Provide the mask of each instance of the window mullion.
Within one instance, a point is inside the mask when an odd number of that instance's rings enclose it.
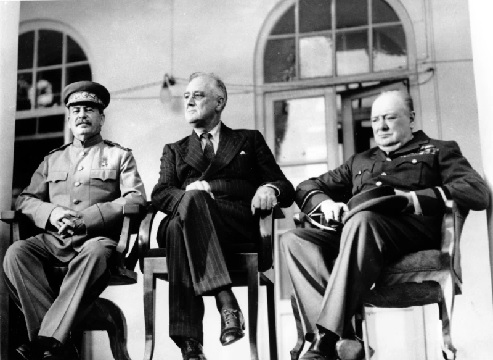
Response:
[[[374,50],[373,43],[373,15],[372,17],[373,9],[373,0],[368,0],[368,42],[369,50],[368,48],[369,54],[369,67],[370,73],[374,72],[373,59],[373,48]]]
[[[301,71],[300,52],[299,43],[300,39],[299,28],[299,0],[297,0],[295,6],[295,61],[296,77],[295,75],[296,80],[302,79],[301,78]]]
[[[336,0],[331,0],[331,21],[332,38],[333,46],[332,57],[333,71],[332,75],[333,77],[337,77],[337,59],[336,55],[337,47],[336,38],[337,40],[336,31]]]

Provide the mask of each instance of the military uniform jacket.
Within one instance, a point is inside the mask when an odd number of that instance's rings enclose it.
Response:
[[[271,184],[279,188],[278,201],[281,206],[286,207],[292,205],[294,194],[294,188],[284,175],[275,160],[262,135],[256,130],[233,130],[222,123],[218,148],[215,156],[210,164],[204,158],[200,140],[195,132],[175,143],[165,145],[161,159],[160,179],[152,191],[152,202],[157,209],[167,214],[173,214],[185,192],[187,185],[198,180],[203,180],[209,183],[215,200],[219,207],[225,219],[241,232],[250,230],[246,228],[251,225],[252,219],[250,207],[251,201],[258,187],[264,184]]]
[[[71,143],[54,150],[47,155],[32,176],[30,184],[19,196],[15,207],[28,217],[37,227],[47,231],[51,236],[47,237],[55,248],[61,250],[67,247],[78,249],[86,239],[98,236],[106,237],[116,240],[120,234],[123,216],[122,209],[125,204],[145,204],[146,198],[143,184],[137,169],[135,160],[130,150],[108,141],[98,135],[82,143],[76,139]],[[86,226],[86,234],[70,237],[63,239],[57,236],[56,230],[49,222],[50,214],[56,206],[68,208],[78,212],[82,217]]]
[[[321,202],[329,198],[337,202],[347,202],[351,196],[376,186],[387,185],[405,191],[414,191],[417,196],[423,215],[437,216],[443,213],[444,201],[440,188],[448,199],[453,199],[462,210],[483,210],[488,206],[489,198],[489,191],[485,182],[464,157],[455,141],[443,141],[431,139],[423,131],[418,131],[413,134],[413,139],[397,150],[388,154],[376,147],[361,153],[354,155],[339,167],[316,178],[312,178],[301,183],[297,189],[295,200],[303,212],[310,212]]]

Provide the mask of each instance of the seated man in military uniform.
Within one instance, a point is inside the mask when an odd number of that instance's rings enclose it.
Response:
[[[355,155],[339,167],[320,176],[302,182],[297,188],[295,199],[301,210],[307,214],[320,211],[327,220],[344,222],[341,232],[324,230],[317,228],[295,229],[283,235],[281,241],[295,294],[306,329],[305,337],[313,343],[301,359],[332,360],[349,360],[364,359],[363,345],[355,338],[351,322],[352,317],[361,306],[363,297],[377,279],[383,266],[409,253],[427,249],[438,249],[440,245],[440,229],[445,199],[453,199],[461,210],[483,210],[488,206],[489,192],[487,185],[462,155],[456,142],[430,139],[423,131],[413,132],[414,116],[412,100],[409,95],[394,90],[381,94],[372,105],[371,123],[377,147]],[[348,210],[347,202],[379,191],[389,186],[391,191],[385,196],[386,204],[381,203],[378,209],[360,205]],[[398,200],[401,205],[402,212],[397,211],[392,199]],[[379,203],[370,197],[368,202]]]
[[[20,346],[17,351],[24,360],[77,359],[77,351],[70,339],[70,331],[107,285],[109,278],[108,265],[115,248],[121,229],[123,217],[123,206],[127,204],[145,204],[146,198],[143,184],[137,169],[135,160],[130,150],[102,138],[100,132],[105,120],[104,110],[110,102],[110,95],[105,87],[95,82],[83,81],[70,84],[63,90],[63,98],[68,112],[67,121],[74,138],[72,142],[52,151],[46,156],[32,176],[30,184],[18,197],[15,207],[37,226],[41,231],[38,235],[15,243],[9,247],[4,259],[4,273],[13,298],[23,313],[30,342]],[[68,271],[59,287],[55,288],[46,270],[56,266],[68,266]]]

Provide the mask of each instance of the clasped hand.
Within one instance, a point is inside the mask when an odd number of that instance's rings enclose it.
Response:
[[[58,234],[63,238],[70,236],[81,234],[85,233],[85,225],[83,220],[81,216],[78,212],[65,208],[61,207],[57,207],[51,212],[49,220],[52,225],[58,230]]]

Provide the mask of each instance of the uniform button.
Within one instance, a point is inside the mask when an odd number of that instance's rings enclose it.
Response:
[[[81,200],[77,199],[74,199],[73,202],[76,206],[77,204],[81,203]]]
[[[387,175],[386,172],[382,172],[381,176],[382,175],[383,176]]]
[[[77,169],[80,171],[81,171],[85,168],[82,166],[81,166]]]
[[[383,182],[380,181],[376,182],[377,187],[378,186],[381,186],[383,184],[381,183]]]
[[[392,161],[391,158],[386,158],[386,161]]]
[[[85,151],[82,151],[80,154],[81,157],[86,155]]]
[[[417,159],[412,159],[412,163],[415,164],[417,163]]]
[[[77,187],[81,185],[81,182],[75,182],[74,186],[75,185]]]

